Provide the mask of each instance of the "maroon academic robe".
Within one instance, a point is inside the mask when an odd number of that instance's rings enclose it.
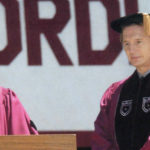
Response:
[[[31,125],[31,121],[30,118],[14,92],[9,89],[6,89],[2,87],[0,87],[0,135],[23,135],[38,134],[37,130]]]
[[[92,150],[119,150],[119,147],[117,143],[115,132],[115,115],[118,102],[120,94],[120,92],[126,80],[122,80],[122,81],[114,83],[107,89],[102,98],[101,101],[100,105],[101,109],[95,122],[95,131],[92,140]],[[140,150],[150,150],[150,136],[149,136],[146,143],[143,146]]]

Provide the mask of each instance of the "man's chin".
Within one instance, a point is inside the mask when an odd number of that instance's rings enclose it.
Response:
[[[140,67],[141,65],[142,64],[138,61],[131,61],[130,64],[131,65],[135,67]]]

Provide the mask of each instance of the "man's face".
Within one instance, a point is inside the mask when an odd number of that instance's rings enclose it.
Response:
[[[127,55],[129,62],[134,66],[135,66],[140,73],[144,73],[149,70],[150,70],[150,37],[145,34],[143,26],[137,25],[133,25],[126,27],[123,29],[122,36],[122,41],[123,47]]]

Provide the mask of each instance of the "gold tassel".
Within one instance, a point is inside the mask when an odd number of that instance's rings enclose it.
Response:
[[[144,30],[146,34],[146,35],[150,36],[150,18],[149,14],[143,13],[143,22]]]

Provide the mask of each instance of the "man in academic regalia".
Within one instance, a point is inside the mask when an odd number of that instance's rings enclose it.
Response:
[[[136,69],[132,75],[126,79],[115,83],[110,86],[106,91],[103,96],[101,100],[101,109],[99,114],[95,122],[95,130],[93,138],[92,150],[150,150],[150,15],[143,13],[138,13],[123,17],[122,17],[112,22],[111,25],[112,29],[120,33],[121,42],[131,65],[133,65]]]
[[[23,135],[38,134],[38,133],[34,124],[30,119],[30,118],[26,112],[24,108],[20,102],[16,95],[12,90],[3,88],[4,87],[0,87],[0,135]]]

